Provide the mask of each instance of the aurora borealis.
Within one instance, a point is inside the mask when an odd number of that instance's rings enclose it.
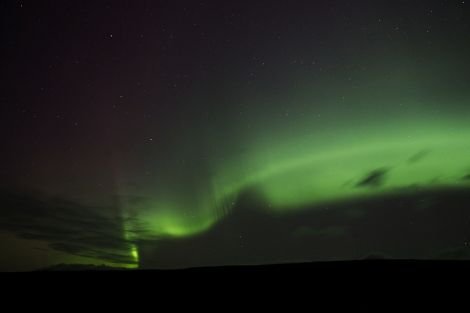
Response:
[[[205,1],[104,1],[84,3],[16,2],[2,5],[3,73],[6,88],[2,98],[2,131],[0,242],[4,255],[0,260],[0,270],[25,270],[61,263],[103,264],[132,268],[156,268],[349,259],[380,253],[395,258],[433,258],[452,255],[470,257],[470,196],[470,99],[469,78],[470,32],[469,5],[463,1],[403,1],[217,2]]]

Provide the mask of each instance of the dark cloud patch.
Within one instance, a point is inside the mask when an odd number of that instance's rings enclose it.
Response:
[[[345,235],[347,230],[344,226],[329,226],[322,228],[314,228],[306,226],[302,226],[302,227],[297,228],[293,233],[294,236],[301,237],[324,236],[340,236]]]
[[[368,255],[363,259],[368,260],[383,260],[387,259],[387,256],[381,253],[372,253]]]
[[[58,264],[53,266],[40,269],[36,271],[57,271],[61,272],[68,271],[76,272],[77,271],[117,271],[130,270],[127,268],[123,268],[112,266],[101,265],[85,264]]]
[[[408,163],[411,164],[413,164],[421,161],[428,156],[431,152],[430,150],[422,150],[416,153],[408,159]]]
[[[118,249],[114,248],[106,247],[95,247],[92,245],[87,244],[67,243],[53,243],[49,245],[53,248],[53,249],[75,255],[94,259],[98,259],[110,261],[114,263],[131,264],[135,262],[132,257],[128,252],[129,250],[122,251]]]
[[[127,195],[123,195],[119,197],[121,198],[120,199],[125,201],[125,202],[130,204],[133,205],[141,205],[149,202],[151,199],[147,197],[139,196]]]
[[[1,204],[0,217],[0,230],[13,233],[24,239],[39,240],[47,242],[52,249],[73,255],[93,258],[108,262],[127,264],[135,262],[130,254],[131,247],[134,243],[124,238],[123,231],[123,220],[115,209],[111,208],[87,206],[57,198],[52,198],[36,195],[1,192],[0,197]]]
[[[385,168],[381,168],[372,171],[369,173],[362,179],[356,184],[356,187],[365,187],[374,188],[379,187],[383,185],[385,181],[387,173],[389,172],[389,169]]]
[[[450,260],[470,260],[470,246],[466,246],[462,247],[457,247],[452,249],[448,249],[441,252],[436,256],[437,259]]]
[[[362,218],[365,214],[366,213],[363,209],[359,208],[350,208],[346,210],[345,210],[344,214],[349,217],[352,218]]]
[[[470,234],[468,225],[470,196],[468,188],[446,188],[423,189],[410,192],[405,190],[374,197],[359,198],[328,204],[328,209],[324,206],[307,206],[292,213],[272,214],[268,209],[269,203],[254,193],[247,192],[239,197],[233,210],[209,230],[201,234],[184,238],[162,238],[158,241],[148,240],[139,244],[140,267],[145,268],[179,268],[199,266],[245,264],[263,264],[292,262],[373,259],[393,259],[397,258],[418,259],[435,258],[438,252],[467,241]],[[354,209],[361,213],[352,218],[350,211]],[[460,258],[460,254],[448,255],[450,259]]]

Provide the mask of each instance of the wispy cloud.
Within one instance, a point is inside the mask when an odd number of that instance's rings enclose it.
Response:
[[[130,252],[135,243],[125,238],[123,234],[123,225],[124,221],[114,209],[110,208],[88,206],[55,198],[49,198],[37,195],[6,192],[0,192],[1,207],[0,212],[0,230],[14,233],[22,238],[46,241],[52,249],[73,255],[98,259],[103,261],[121,264],[130,264],[135,263],[135,259]]]

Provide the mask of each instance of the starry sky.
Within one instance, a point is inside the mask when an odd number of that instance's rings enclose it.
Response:
[[[1,5],[1,65],[2,87],[0,112],[2,152],[0,156],[0,271],[32,270],[60,263],[105,265],[132,268],[180,268],[198,266],[344,260],[372,257],[433,259],[437,258],[470,259],[470,14],[470,1],[439,0],[361,1],[189,1],[4,1]]]

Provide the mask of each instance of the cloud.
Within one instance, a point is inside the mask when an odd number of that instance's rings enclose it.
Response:
[[[93,258],[108,262],[124,264],[131,264],[135,262],[130,252],[132,247],[135,243],[124,238],[123,227],[124,220],[119,215],[116,209],[101,207],[88,206],[60,199],[28,194],[0,192],[1,207],[0,212],[0,231],[11,232],[22,238],[48,242],[50,247],[54,250],[78,256]]]
[[[346,234],[346,228],[341,226],[331,226],[319,228],[315,228],[306,226],[302,226],[298,228],[293,232],[294,237],[295,236],[300,237],[323,236],[341,236]]]
[[[384,183],[386,176],[390,169],[382,168],[381,169],[377,169],[372,171],[369,173],[362,179],[356,184],[356,187],[373,187],[373,188],[382,186]]]
[[[459,260],[469,260],[470,258],[470,251],[468,247],[460,248],[462,247],[456,247],[458,248],[450,249],[446,250],[439,253],[436,257],[438,259]]]
[[[422,150],[416,153],[408,159],[408,163],[411,164],[419,162],[428,156],[431,152],[430,150]]]
[[[381,253],[372,253],[363,258],[365,259],[363,260],[384,260],[388,258],[385,254]]]

